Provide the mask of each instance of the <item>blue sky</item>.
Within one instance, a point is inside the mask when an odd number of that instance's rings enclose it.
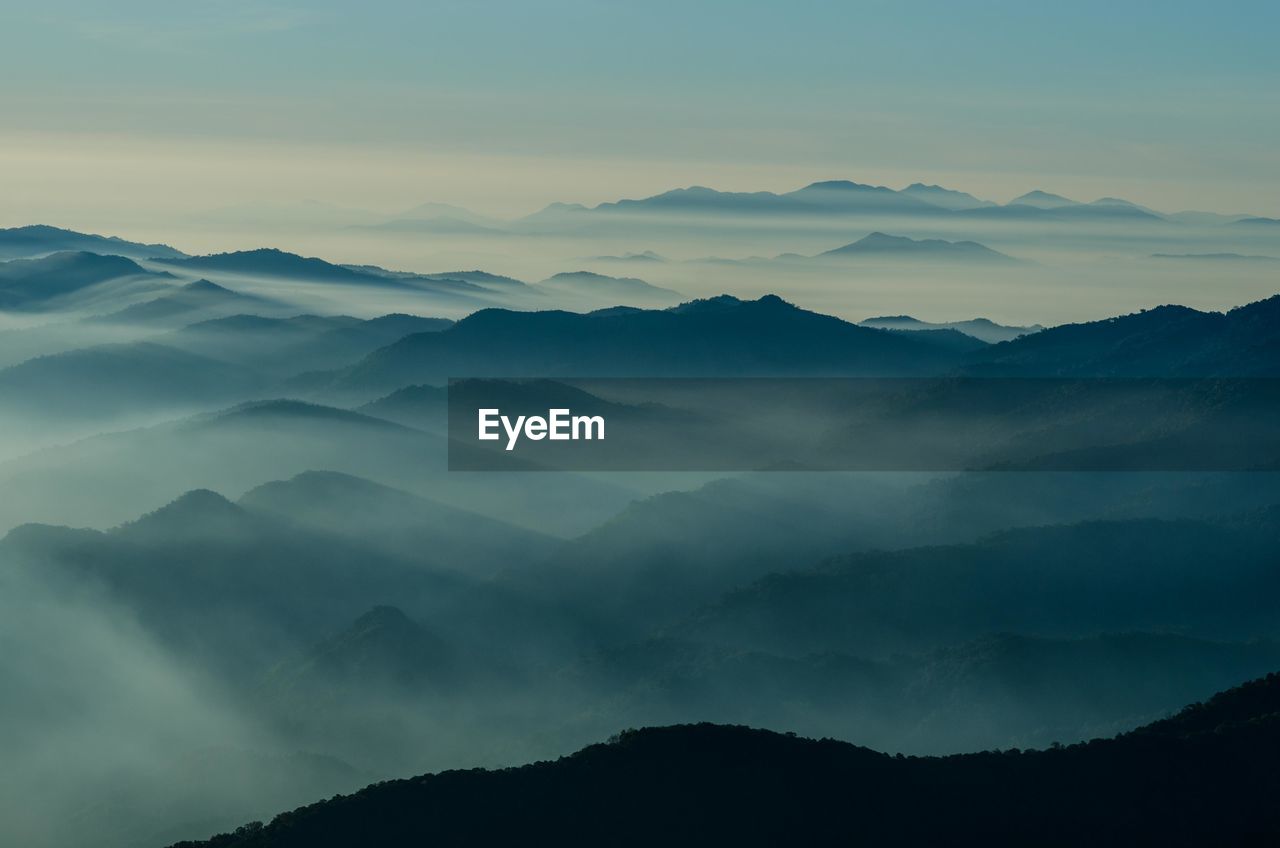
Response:
[[[1037,186],[1083,197],[1116,194],[1165,209],[1198,208],[1280,215],[1280,50],[1280,3],[798,2],[368,2],[362,3],[56,2],[6,9],[0,40],[1,177],[14,189],[3,216],[17,200],[58,208],[115,194],[149,170],[162,185],[137,188],[123,201],[198,208],[248,200],[308,198],[375,208],[436,199],[512,214],[555,199],[595,201],[698,182],[725,188],[790,188],[813,179],[839,176],[897,186],[917,179],[948,184],[1000,200]]]

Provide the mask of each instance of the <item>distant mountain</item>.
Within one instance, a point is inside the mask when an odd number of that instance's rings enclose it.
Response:
[[[1241,218],[1233,223],[1237,225],[1251,227],[1271,227],[1280,226],[1280,219],[1259,216],[1257,217],[1251,217]]]
[[[901,194],[911,196],[945,209],[951,210],[975,208],[997,205],[991,201],[979,199],[968,193],[945,188],[935,185],[928,185],[921,183],[913,183],[900,191]]]
[[[194,323],[164,337],[162,342],[191,352],[252,366],[262,372],[284,377],[306,371],[336,368],[352,364],[369,353],[413,333],[438,331],[453,325],[450,320],[395,314],[364,320],[348,316],[295,315],[286,319],[241,314]]]
[[[170,266],[202,273],[268,277],[291,281],[329,283],[367,287],[371,286],[398,289],[428,296],[437,307],[452,310],[471,310],[496,303],[505,303],[505,288],[500,286],[487,287],[456,277],[433,276],[393,271],[371,265],[339,265],[314,257],[309,258],[271,248],[165,260]]]
[[[1042,192],[1032,192],[1005,205],[955,210],[955,216],[991,220],[1051,222],[1101,222],[1130,221],[1140,223],[1156,223],[1168,220],[1164,215],[1128,202],[1112,198],[1106,198],[1088,203],[1080,203]]]
[[[26,415],[108,418],[120,415],[180,409],[190,404],[207,405],[230,400],[261,387],[261,378],[254,372],[238,366],[149,341],[91,347],[40,357],[0,370],[0,409]]]
[[[1030,191],[1002,205],[942,186],[914,183],[900,190],[842,180],[816,182],[794,191],[782,193],[721,191],[702,186],[675,189],[648,197],[603,203],[590,208],[577,204],[553,204],[514,225],[540,228],[566,226],[578,228],[602,224],[608,216],[619,214],[705,216],[852,216],[877,214],[901,216],[972,217],[997,220],[1074,221],[1105,221],[1126,220],[1142,222],[1174,221],[1213,226],[1228,223],[1238,217],[1189,212],[1166,215],[1119,198],[1105,197],[1086,203],[1040,190]]]
[[[54,253],[37,259],[14,259],[0,264],[0,310],[33,309],[48,309],[92,301],[96,289],[101,289],[108,283],[114,283],[110,292],[96,292],[101,296],[158,287],[173,275],[147,271],[132,260],[120,256],[75,251]]]
[[[940,207],[911,195],[900,193],[886,187],[866,185],[844,180],[832,180],[813,183],[795,191],[782,194],[770,192],[725,192],[701,186],[678,189],[638,200],[629,199],[600,204],[590,211],[616,213],[682,212],[692,214],[846,214],[876,212],[911,211],[919,212],[940,211]]]
[[[829,739],[818,741],[741,727],[700,724],[631,731],[558,760],[498,771],[455,771],[377,784],[353,795],[319,802],[202,842],[179,843],[178,848],[322,848],[363,843],[395,848],[426,844],[509,844],[529,841],[567,846],[850,844],[1026,846],[1032,844],[1121,846],[1144,845],[1267,844],[1280,838],[1280,815],[1273,800],[1280,786],[1272,755],[1280,739],[1280,676],[1270,675],[1187,708],[1174,716],[1113,738],[1053,750],[989,752],[948,757],[897,758]]]
[[[590,257],[591,261],[604,262],[635,263],[639,264],[648,263],[660,263],[668,261],[665,257],[651,250],[646,250],[639,252],[630,252],[619,255],[603,255]]]
[[[358,412],[431,432],[443,434],[447,428],[447,388],[443,386],[411,385],[395,391],[383,397],[356,408]]]
[[[36,257],[58,252],[71,251],[123,256],[135,259],[164,258],[176,258],[184,256],[182,252],[163,244],[144,244],[113,237],[82,233],[45,225],[31,225],[0,230],[0,258],[15,258]]]
[[[307,471],[288,480],[263,484],[242,496],[239,503],[254,510],[284,517],[306,526],[346,536],[383,551],[410,559],[428,550],[439,567],[480,576],[540,559],[551,550],[551,538],[470,512],[350,475],[335,472]]]
[[[1078,205],[1080,203],[1065,197],[1040,190],[1034,190],[1010,200],[1007,205],[1022,205],[1045,209],[1052,209]]]
[[[879,232],[874,232],[857,241],[825,252],[819,256],[841,258],[859,258],[864,257],[994,262],[1015,262],[1014,258],[972,241],[958,241],[954,242],[937,239],[916,240],[906,237],[889,235]]]
[[[964,370],[969,374],[985,376],[1280,376],[1280,295],[1233,309],[1226,313],[1202,312],[1182,306],[1163,306],[1137,313],[1094,322],[1057,326],[973,353]]]
[[[187,323],[237,311],[272,304],[263,298],[234,291],[201,278],[157,298],[132,305],[91,320],[110,323],[171,326],[180,323]]]
[[[499,291],[507,289],[524,290],[528,289],[528,284],[520,280],[510,277],[491,273],[480,270],[471,270],[467,271],[453,271],[411,276],[421,276],[429,279],[446,280],[459,280]]]
[[[1016,326],[1001,325],[984,318],[978,318],[961,321],[945,322],[928,322],[919,320],[909,316],[885,316],[865,319],[858,323],[862,326],[899,331],[954,330],[992,344],[1043,330],[1042,325]]]
[[[333,264],[317,258],[309,258],[272,248],[259,249],[180,258],[167,258],[162,260],[167,264],[186,269],[250,275],[265,275],[277,277],[357,284],[366,283],[386,284],[386,278],[372,273],[368,273]]]
[[[586,271],[561,272],[536,284],[538,288],[562,297],[585,300],[597,307],[611,305],[643,306],[672,305],[679,302],[683,296],[677,292],[656,286],[636,278],[613,277]]]
[[[358,365],[333,375],[332,389],[375,396],[408,385],[436,382],[455,376],[542,377],[570,376],[867,375],[935,373],[957,364],[957,354],[925,340],[887,333],[797,308],[773,295],[749,302],[725,295],[663,310],[606,310],[585,314],[558,312],[523,313],[492,309],[474,313],[444,332],[412,335],[370,355]]]

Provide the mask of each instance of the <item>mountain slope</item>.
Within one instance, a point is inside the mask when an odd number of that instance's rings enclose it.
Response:
[[[34,257],[62,251],[84,251],[107,255],[123,256],[135,259],[146,259],[155,257],[174,258],[185,256],[182,252],[163,244],[143,244],[118,238],[82,233],[45,225],[31,225],[0,230],[0,258]]]
[[[266,299],[231,290],[207,280],[202,279],[184,285],[177,289],[153,299],[138,303],[93,319],[100,322],[167,326],[215,317],[219,315],[271,304]]]
[[[584,315],[561,312],[519,313],[493,309],[476,312],[444,332],[413,335],[374,353],[353,368],[335,375],[334,387],[371,396],[409,385],[434,382],[457,376],[729,376],[920,374],[944,370],[959,362],[957,353],[928,341],[857,326],[839,319],[800,309],[773,295],[750,302],[724,295],[663,310],[605,310]]]
[[[1280,675],[1272,675],[1221,694],[1170,719],[1109,740],[1038,752],[994,752],[937,758],[897,758],[834,740],[816,741],[733,726],[688,725],[632,731],[559,760],[499,771],[457,771],[387,782],[280,815],[268,825],[254,824],[203,843],[179,843],[190,848],[292,848],[374,844],[389,848],[422,844],[691,845],[865,844],[1022,846],[1268,844],[1280,838],[1280,774],[1273,766],[1280,739]]]
[[[1163,306],[1133,314],[1093,322],[1059,326],[974,352],[963,370],[975,376],[1026,376],[1103,377],[1274,376],[1280,374],[1280,295],[1223,312],[1202,312],[1182,306]]]
[[[441,567],[479,576],[541,560],[554,544],[548,537],[464,510],[346,474],[310,470],[285,481],[276,481],[254,488],[240,498],[239,503],[254,510],[284,517],[303,525],[346,536],[392,555],[414,558],[429,550],[433,561]]]
[[[14,259],[0,264],[0,309],[48,308],[70,300],[74,297],[113,281],[128,280],[157,282],[172,276],[168,274],[149,272],[130,259],[112,255],[102,255],[86,252],[61,252],[35,259]]]
[[[575,300],[585,301],[598,307],[608,305],[640,306],[672,305],[680,301],[682,295],[674,291],[656,286],[636,278],[608,276],[587,271],[561,272],[538,283],[536,287],[550,293]]]
[[[962,321],[940,322],[926,322],[905,315],[901,316],[886,316],[869,318],[859,322],[861,326],[892,330],[905,331],[954,330],[992,344],[1017,338],[1044,329],[1041,325],[1021,326],[1011,326],[998,324],[986,318],[976,318]]]
[[[954,261],[1006,262],[1016,261],[1011,257],[973,241],[958,241],[954,242],[937,239],[916,240],[906,237],[889,235],[879,232],[874,232],[857,241],[825,252],[819,256],[841,258],[876,257],[910,259],[932,259]]]

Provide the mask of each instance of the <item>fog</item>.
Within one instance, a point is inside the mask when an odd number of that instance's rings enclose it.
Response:
[[[916,754],[1042,746],[1121,732],[1280,665],[1273,564],[1280,495],[1270,454],[1196,465],[1210,432],[1242,445],[1275,444],[1260,400],[1229,391],[1232,377],[1273,378],[1275,272],[1273,231],[1209,217],[1142,219],[1126,213],[879,211],[554,210],[524,219],[496,219],[432,205],[406,216],[326,208],[300,220],[289,205],[252,219],[233,209],[193,236],[146,233],[176,249],[47,228],[1,231],[0,284],[0,707],[0,843],[163,847],[378,781],[448,768],[515,765],[567,753],[628,727],[695,721],[744,723]],[[974,431],[975,445],[1034,469],[1069,447],[1128,462],[1127,472],[953,471],[967,464],[885,463],[879,473],[754,471],[766,462],[698,463],[742,448],[720,424],[742,410],[809,453],[775,468],[817,467],[870,421],[920,455],[953,438],[975,407],[944,391],[873,406],[823,396],[810,407],[787,407],[788,390],[724,397],[689,384],[661,399],[609,389],[611,377],[830,377],[950,377],[1175,377],[1207,381],[1204,394],[1149,394],[1127,403],[1068,408],[1053,391]],[[681,440],[687,464],[653,462],[667,444],[621,443],[644,461],[550,472],[529,452],[500,472],[451,468],[448,379],[526,377],[525,400],[560,398],[663,424],[660,441]],[[934,323],[987,317],[1008,341],[995,345],[955,330],[870,329],[849,322],[903,314]],[[1024,329],[1097,319],[1102,323],[1019,336]],[[1152,310],[1165,302],[1232,314]]]

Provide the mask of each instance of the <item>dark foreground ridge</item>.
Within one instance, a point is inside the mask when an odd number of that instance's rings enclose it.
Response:
[[[699,724],[632,731],[559,760],[497,771],[456,771],[376,784],[350,796],[339,796],[203,842],[179,843],[179,848],[320,848],[324,846],[543,845],[829,845],[1135,846],[1275,845],[1280,838],[1280,674],[1273,674],[1187,708],[1176,715],[1115,738],[1040,751],[989,752],[945,757],[896,757],[834,740],[817,741],[742,727]]]

